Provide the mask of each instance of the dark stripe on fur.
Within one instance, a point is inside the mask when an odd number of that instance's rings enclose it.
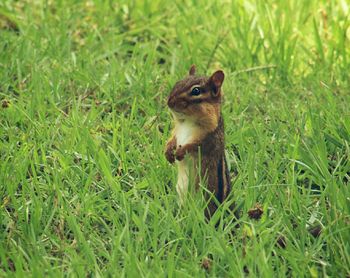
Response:
[[[221,158],[218,163],[217,168],[218,186],[217,198],[220,203],[222,203],[224,198],[224,189],[225,183],[223,175],[223,159]]]
[[[226,161],[226,156],[224,155],[225,172],[226,184],[227,187],[226,192],[226,196],[223,197],[225,198],[230,194],[231,188],[231,184],[230,175],[227,162]]]

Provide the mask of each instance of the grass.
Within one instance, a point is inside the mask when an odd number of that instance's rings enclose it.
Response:
[[[319,277],[332,276],[345,277],[350,275],[350,146],[350,74],[350,5],[345,1],[174,1],[19,1],[5,0],[0,3],[0,190],[0,276],[37,277],[47,276],[182,277],[239,277]],[[204,220],[202,197],[197,195],[191,197],[183,209],[179,208],[175,189],[176,169],[166,162],[163,151],[172,123],[164,102],[174,82],[183,77],[194,62],[200,72],[206,75],[219,68],[226,72],[224,114],[226,126],[226,142],[233,183],[233,198],[242,208],[238,229],[229,217],[224,218],[219,229]],[[259,203],[263,211],[261,220],[251,219],[247,212]],[[223,216],[227,203],[216,213],[216,219]]]

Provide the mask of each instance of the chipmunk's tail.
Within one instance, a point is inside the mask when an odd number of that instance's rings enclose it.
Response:
[[[218,187],[217,198],[220,203],[222,203],[226,198],[229,194],[231,190],[231,187],[230,176],[226,159],[225,155],[223,155],[219,161],[217,167]]]
[[[220,203],[224,201],[230,194],[232,189],[230,174],[229,167],[226,159],[226,155],[224,153],[221,164],[222,169],[220,171],[221,175],[221,179],[219,175],[218,174],[219,182],[218,199]],[[230,204],[230,209],[234,214],[237,220],[240,216],[241,205],[237,207],[237,205],[235,202],[232,202],[231,206]]]

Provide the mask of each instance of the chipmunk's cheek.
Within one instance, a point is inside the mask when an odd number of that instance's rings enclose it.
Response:
[[[201,110],[200,106],[197,105],[197,104],[194,104],[190,105],[188,109],[187,108],[189,115],[194,116],[196,117],[201,115]]]
[[[180,102],[176,103],[175,108],[176,109],[180,112],[185,112],[184,110],[186,109],[188,105],[186,101],[178,101]]]

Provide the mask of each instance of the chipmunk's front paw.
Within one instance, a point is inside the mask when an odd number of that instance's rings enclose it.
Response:
[[[183,160],[186,154],[186,152],[185,148],[179,147],[176,151],[175,155],[176,159],[176,160],[181,161]]]
[[[165,152],[166,159],[171,163],[171,164],[175,162],[175,160],[174,149],[170,148],[167,148]]]

